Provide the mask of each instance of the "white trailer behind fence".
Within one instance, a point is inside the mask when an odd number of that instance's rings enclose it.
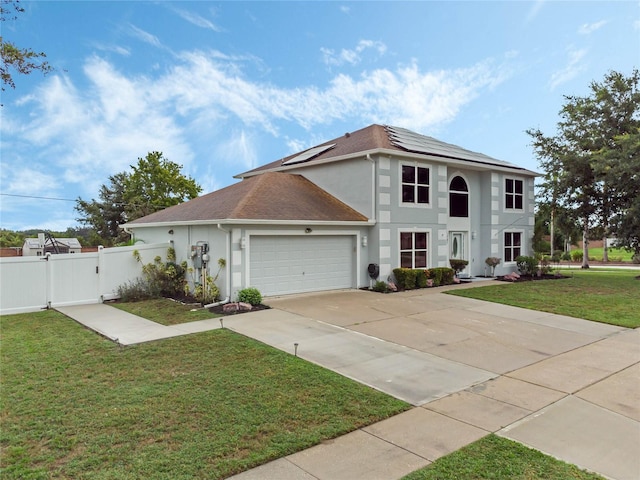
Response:
[[[0,258],[0,315],[31,312],[53,307],[97,303],[117,297],[117,288],[142,276],[142,264],[153,263],[155,256],[160,256],[164,262],[170,243],[160,244],[140,244],[129,247],[99,248],[98,252],[89,253],[48,255],[44,257],[10,257]],[[136,249],[139,253],[142,263],[138,262],[132,254]]]

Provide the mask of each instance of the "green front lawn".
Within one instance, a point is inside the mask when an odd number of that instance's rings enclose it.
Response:
[[[614,262],[632,262],[633,252],[622,248],[608,248],[608,255],[609,261]],[[603,247],[595,248],[591,248],[591,246],[588,250],[589,254],[589,258],[593,258],[601,262],[603,258]],[[583,252],[580,248],[578,251]]]
[[[430,465],[403,478],[403,480],[541,480],[604,480],[601,476],[584,471],[573,465],[557,460],[538,451],[501,437],[491,434],[459,450],[437,460]]]
[[[118,346],[52,310],[38,313],[1,317],[2,346],[0,362],[2,385],[0,396],[0,476],[4,479],[94,478],[99,479],[219,479],[286,455],[406,410],[407,404],[293,356],[227,330],[219,330],[126,347]]]
[[[137,302],[117,302],[110,305],[130,313],[167,326],[219,317],[219,315],[210,312],[206,309],[200,308],[199,306],[187,305],[165,298],[158,298]]]
[[[612,271],[571,269],[560,272],[571,278],[515,283],[505,283],[460,290],[453,290],[446,292],[450,294],[574,317],[631,328],[640,327],[640,280],[635,278],[640,274],[640,270],[618,270]]]

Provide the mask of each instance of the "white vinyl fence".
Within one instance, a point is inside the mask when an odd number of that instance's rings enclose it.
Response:
[[[142,272],[142,264],[136,261],[133,254],[134,250],[138,251],[144,264],[151,263],[157,255],[165,259],[170,243],[161,244],[140,244],[130,247],[100,248],[98,252],[89,253],[48,255],[44,257],[10,257],[0,258],[0,315],[31,312],[53,307],[97,303],[117,297],[116,292],[118,287],[141,276]]]

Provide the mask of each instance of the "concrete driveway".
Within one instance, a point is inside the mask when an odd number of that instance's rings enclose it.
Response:
[[[495,304],[443,294],[440,288],[385,295],[362,291],[345,291],[267,299],[272,309],[224,319],[226,327],[306,359],[409,402],[417,408],[322,445],[292,455],[240,475],[238,479],[267,478],[385,478],[398,478],[492,431],[579,466],[618,480],[640,479],[640,332],[578,319]]]

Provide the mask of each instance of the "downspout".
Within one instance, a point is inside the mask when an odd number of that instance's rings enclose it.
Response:
[[[210,308],[229,303],[230,299],[230,271],[231,267],[230,248],[230,232],[222,228],[221,224],[217,224],[218,229],[226,234],[227,241],[226,242],[226,256],[225,254],[226,262],[226,275],[225,273],[226,281],[226,290],[227,294],[226,298],[218,302],[213,303],[205,305],[203,308]]]

